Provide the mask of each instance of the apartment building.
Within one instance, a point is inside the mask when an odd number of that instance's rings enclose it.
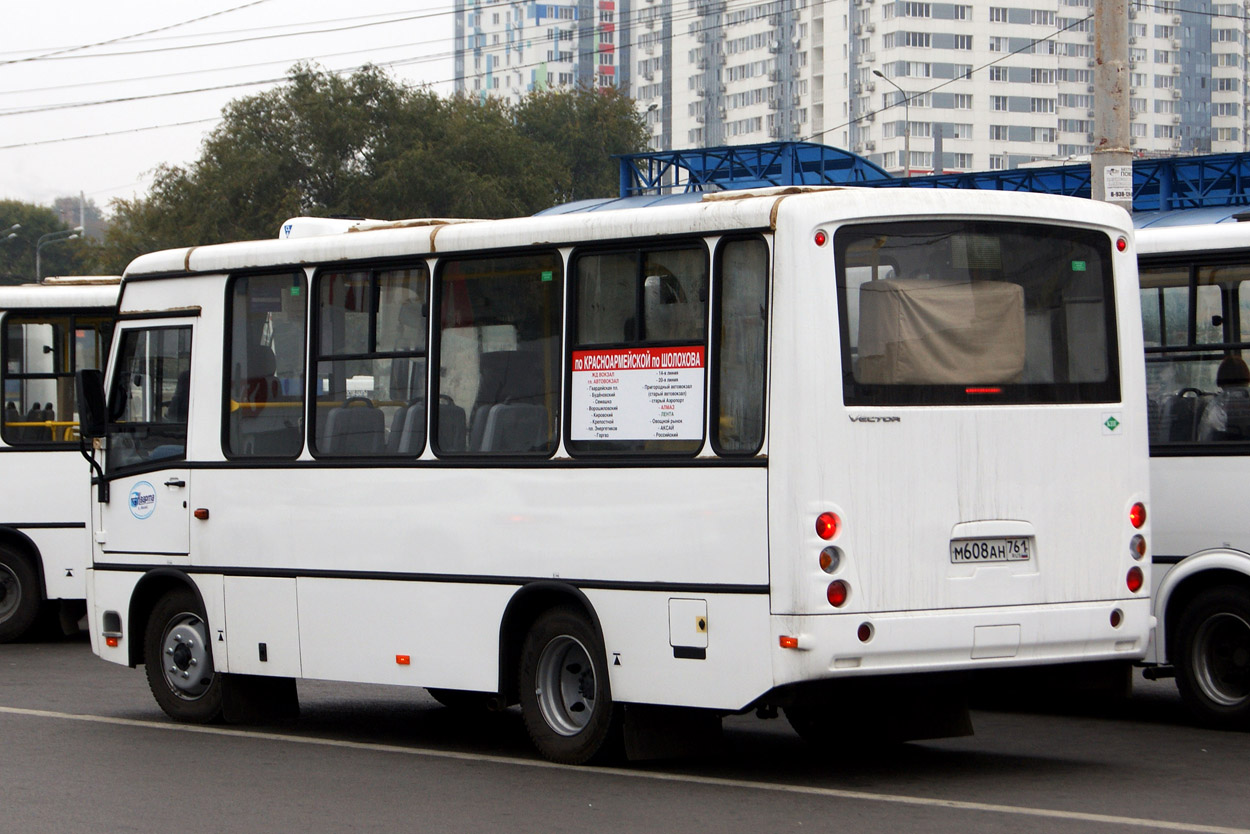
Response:
[[[455,88],[458,93],[498,96],[515,102],[529,90],[553,87],[624,87],[628,86],[630,45],[618,29],[618,20],[629,20],[632,0],[575,0],[553,3],[524,0],[520,2],[487,2],[483,0],[455,0]]]
[[[910,2],[895,0],[630,0],[605,11],[606,0],[580,0],[573,6],[460,1],[466,4],[458,18],[457,61],[464,89],[518,96],[535,84],[612,83],[633,96],[646,116],[655,150],[790,140],[814,141],[853,150],[896,174],[1006,169],[1032,163],[1077,160],[1090,152],[1093,137],[1094,25],[1092,0],[1044,0],[1004,6],[988,2]],[[1131,147],[1143,155],[1247,151],[1247,2],[1136,0],[1129,4]],[[573,59],[551,45],[571,36],[586,46],[572,49]]]

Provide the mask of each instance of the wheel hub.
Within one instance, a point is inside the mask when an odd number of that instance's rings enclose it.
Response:
[[[585,647],[575,638],[565,635],[554,639],[545,647],[539,659],[536,692],[538,704],[545,721],[551,729],[563,736],[572,736],[582,731],[590,721],[594,713],[597,685],[593,664]]]
[[[208,649],[206,629],[202,620],[193,614],[185,613],[172,619],[162,643],[162,653],[164,678],[173,693],[187,700],[193,700],[202,696],[212,682],[213,668]]]

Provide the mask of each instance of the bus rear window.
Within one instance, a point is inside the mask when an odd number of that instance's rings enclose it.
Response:
[[[995,222],[933,221],[847,226],[835,235],[845,403],[849,405],[1118,402],[1119,387],[1110,241],[1104,233],[1059,227]]]

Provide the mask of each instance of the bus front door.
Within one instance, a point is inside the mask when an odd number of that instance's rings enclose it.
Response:
[[[146,321],[140,326],[118,328],[118,351],[109,392],[109,416],[105,468],[110,487],[110,501],[99,506],[95,537],[103,561],[108,562],[120,557],[165,563],[165,557],[186,557],[189,551],[189,498],[190,471],[186,463],[187,427],[191,385],[191,326],[183,323],[158,324]]]

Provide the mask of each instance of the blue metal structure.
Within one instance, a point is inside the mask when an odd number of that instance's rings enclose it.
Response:
[[[1090,197],[1090,166],[1086,164],[904,178],[894,178],[878,166],[847,151],[809,143],[772,143],[768,144],[635,154],[620,156],[621,197],[742,189],[766,186],[832,184],[892,187],[968,188],[1014,191],[1026,191]],[[1134,211],[1165,211],[1215,206],[1250,206],[1250,153],[1228,153],[1211,155],[1134,160]]]
[[[867,159],[841,149],[807,142],[777,142],[761,144],[620,155],[620,197],[627,197],[788,185],[875,184],[892,179],[886,171]]]

